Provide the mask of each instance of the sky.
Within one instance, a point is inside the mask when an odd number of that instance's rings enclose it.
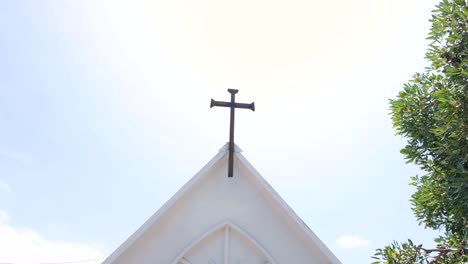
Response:
[[[103,1],[19,1],[0,1],[0,263],[31,264],[82,261],[92,264],[100,263],[213,157],[228,140],[229,118],[227,109],[209,108],[210,99],[229,101],[228,88],[240,89],[236,100],[247,103],[255,101],[257,111],[241,110],[236,111],[236,144],[243,149],[243,154],[282,197],[344,264],[369,263],[376,248],[382,247],[394,240],[403,241],[409,238],[429,246],[434,233],[419,226],[412,213],[409,200],[414,189],[408,185],[410,176],[423,173],[413,165],[406,163],[399,151],[406,141],[394,133],[389,115],[389,98],[394,98],[403,85],[413,74],[424,70],[430,12],[438,1],[429,0],[281,1],[243,0]]]

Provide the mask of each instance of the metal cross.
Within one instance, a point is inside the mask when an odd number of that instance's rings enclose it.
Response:
[[[210,109],[215,106],[226,107],[230,107],[230,125],[229,148],[229,158],[228,177],[233,177],[233,163],[234,143],[234,118],[235,108],[239,108],[248,109],[255,111],[255,104],[253,101],[251,104],[241,103],[235,103],[235,94],[239,91],[235,89],[228,89],[228,91],[231,95],[231,101],[229,102],[216,101],[211,99]]]

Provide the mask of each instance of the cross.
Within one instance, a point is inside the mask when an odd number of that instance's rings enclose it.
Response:
[[[215,106],[226,107],[230,107],[230,125],[229,148],[229,158],[228,177],[233,177],[233,163],[234,143],[234,118],[235,108],[239,108],[248,109],[255,111],[255,104],[253,101],[251,104],[241,103],[235,103],[235,94],[239,91],[235,89],[228,89],[228,91],[231,95],[231,101],[229,102],[216,101],[211,99],[210,109]]]

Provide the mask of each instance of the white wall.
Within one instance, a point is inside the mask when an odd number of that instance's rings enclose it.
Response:
[[[213,167],[192,186],[178,198],[176,202],[162,215],[126,250],[112,263],[119,264],[160,264],[170,264],[178,261],[177,257],[185,257],[194,264],[218,263],[224,263],[224,253],[223,229],[207,234],[211,230],[222,223],[231,223],[239,228],[245,235],[232,229],[229,238],[230,244],[229,257],[226,261],[232,264],[260,264],[268,263],[268,254],[272,258],[274,263],[293,263],[298,264],[333,263],[304,232],[304,227],[298,225],[279,204],[259,179],[236,158],[235,163],[235,173],[233,178],[227,178],[227,159],[225,155],[221,160],[215,163]],[[192,244],[205,235],[196,247],[190,248]]]

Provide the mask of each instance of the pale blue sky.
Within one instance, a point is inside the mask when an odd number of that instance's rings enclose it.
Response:
[[[419,172],[414,166],[405,164],[399,151],[404,141],[394,135],[388,113],[388,98],[392,98],[415,72],[423,70],[430,13],[437,1],[418,0],[374,1],[246,1],[176,1],[0,1],[0,245],[9,247],[8,253],[0,253],[0,262],[30,263],[72,261],[107,256],[150,216],[211,158],[228,139],[228,112],[221,109],[209,109],[209,99],[228,100],[227,87],[239,89],[238,101],[256,103],[257,112],[237,111],[236,142],[243,150],[246,157],[295,211],[344,263],[368,263],[375,248],[410,237],[417,241],[430,243],[432,234],[418,226],[410,210],[409,198],[413,190],[408,185],[409,177]],[[41,237],[39,244],[48,246],[67,245],[66,250],[79,253],[40,255],[27,250],[41,250],[40,245],[22,241],[30,238],[30,232]],[[345,248],[338,242],[342,236],[355,236],[355,248]],[[8,243],[2,231],[21,242]]]

